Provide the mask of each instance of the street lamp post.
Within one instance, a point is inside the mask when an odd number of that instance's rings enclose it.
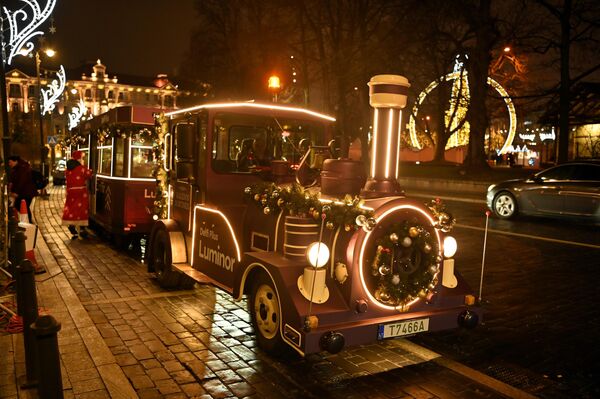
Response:
[[[40,149],[40,171],[44,177],[46,175],[45,160],[46,158],[44,140],[43,117],[42,103],[41,80],[41,75],[40,70],[41,60],[40,55],[38,51],[36,51],[35,54],[36,71],[37,83],[37,101],[39,121]],[[51,49],[47,49],[43,52],[49,57],[54,57],[55,51]]]

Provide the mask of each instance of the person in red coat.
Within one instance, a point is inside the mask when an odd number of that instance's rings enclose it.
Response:
[[[81,151],[74,151],[70,159],[67,163],[67,169],[65,173],[66,185],[66,200],[62,217],[63,225],[67,225],[69,230],[73,235],[73,239],[80,237],[85,238],[87,234],[85,227],[88,226],[89,208],[89,196],[86,182],[91,178],[93,174],[92,170],[82,165],[84,153]]]

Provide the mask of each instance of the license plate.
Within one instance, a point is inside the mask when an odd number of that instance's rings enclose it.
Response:
[[[424,318],[422,319],[417,319],[404,321],[393,323],[379,325],[378,334],[378,339],[382,339],[405,336],[411,335],[429,330],[429,318]]]

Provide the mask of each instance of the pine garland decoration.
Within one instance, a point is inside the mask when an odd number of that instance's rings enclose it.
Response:
[[[356,223],[357,216],[362,215],[370,219],[373,215],[373,211],[362,207],[364,201],[358,197],[346,196],[343,200],[330,202],[323,202],[319,200],[318,194],[312,193],[296,183],[289,186],[278,186],[273,183],[261,183],[245,188],[245,195],[258,206],[262,207],[264,215],[268,215],[277,210],[284,209],[291,215],[301,215],[320,219],[322,214],[325,213],[326,228],[333,229],[341,227],[348,231],[359,227]]]

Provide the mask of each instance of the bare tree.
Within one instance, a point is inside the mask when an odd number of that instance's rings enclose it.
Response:
[[[555,22],[547,24],[546,35],[540,37],[540,50],[544,53],[548,53],[554,50],[558,50],[559,56],[560,81],[559,88],[558,150],[557,159],[558,163],[566,162],[569,158],[569,121],[571,90],[572,85],[600,69],[600,63],[597,58],[591,57],[591,64],[590,58],[579,60],[579,64],[586,67],[575,78],[571,78],[573,50],[578,46],[591,46],[591,54],[597,54],[600,30],[600,5],[597,1],[587,0],[564,0],[560,1],[542,0],[534,0],[539,4]]]

